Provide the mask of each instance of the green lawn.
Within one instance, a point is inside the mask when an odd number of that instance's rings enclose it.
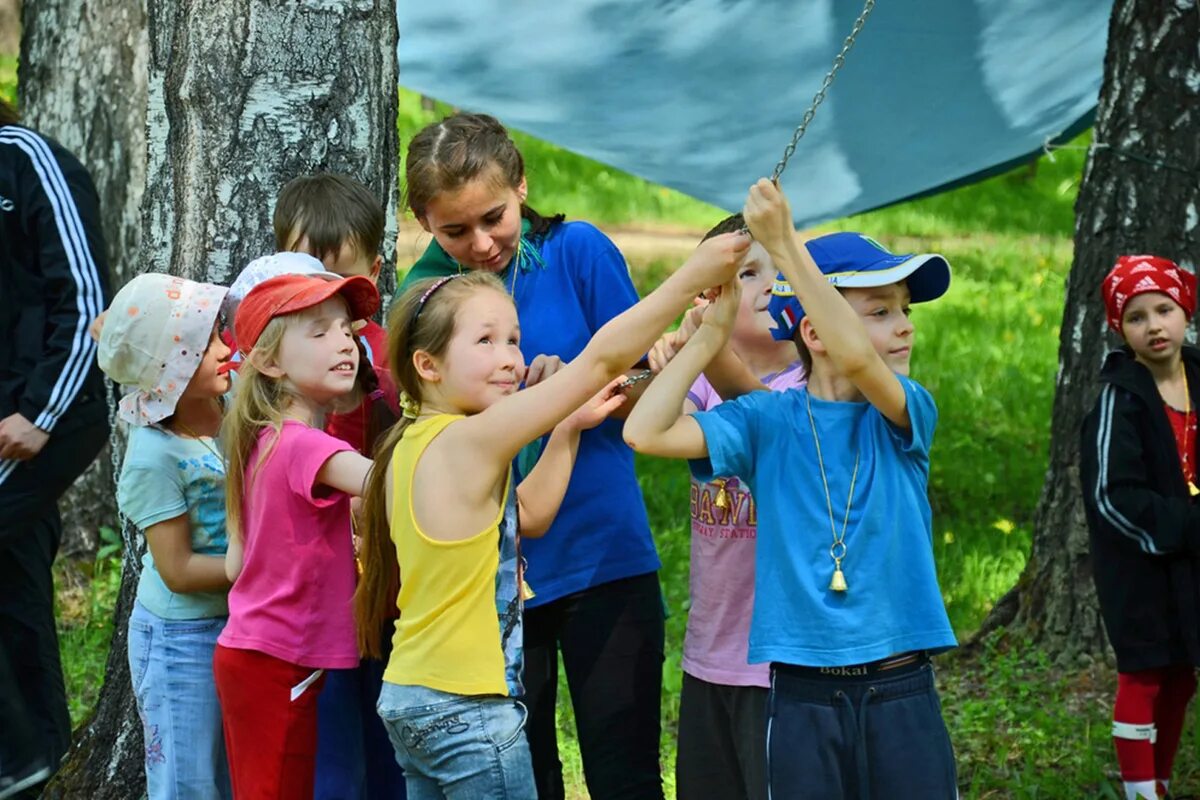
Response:
[[[951,290],[942,300],[917,308],[913,373],[936,397],[941,414],[932,456],[930,492],[934,513],[934,543],[943,593],[954,627],[965,640],[1021,571],[1028,555],[1033,514],[1045,472],[1061,307],[1072,254],[1073,205],[1083,160],[1082,149],[1071,149],[1036,164],[957,191],[830,223],[821,230],[862,230],[901,251],[936,251],[948,256],[955,274]],[[957,750],[964,798],[1119,798],[1110,774],[1115,766],[1107,731],[1113,674],[1104,662],[1059,665],[1054,657],[1001,634],[971,654],[942,658],[939,669],[945,712]],[[665,227],[702,232],[725,212],[518,134],[527,161],[534,206],[607,225]],[[662,579],[670,612],[663,710],[663,773],[671,789],[680,679],[679,655],[686,614],[688,543],[687,476],[682,464],[639,458],[639,474],[664,567]],[[116,571],[101,564],[96,581],[67,595],[62,604],[64,651],[75,720],[95,701]],[[562,752],[573,797],[586,797],[569,704],[560,705]],[[1200,789],[1200,730],[1189,724],[1176,775],[1184,790]],[[417,129],[446,109],[426,112],[416,94],[400,91],[402,148]],[[676,264],[653,258],[630,263],[636,281],[643,292]],[[5,90],[5,64],[0,62],[0,93]]]

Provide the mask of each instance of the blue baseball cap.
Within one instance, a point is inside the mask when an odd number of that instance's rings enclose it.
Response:
[[[893,254],[877,241],[864,234],[853,232],[837,232],[812,239],[805,244],[817,266],[833,285],[840,288],[870,288],[906,281],[913,303],[932,301],[943,295],[950,285],[950,267],[946,259],[939,254]],[[777,341],[791,340],[805,312],[785,277],[780,273],[775,280],[768,309],[777,327],[771,331]]]

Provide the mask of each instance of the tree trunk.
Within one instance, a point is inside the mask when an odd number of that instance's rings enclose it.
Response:
[[[36,0],[23,3],[23,36],[18,87],[24,122],[58,141],[75,154],[91,173],[99,194],[102,225],[115,289],[134,274],[138,244],[139,210],[145,179],[146,61],[148,53],[143,0]],[[63,520],[63,555],[95,555],[100,525],[115,526],[117,518],[110,456],[107,449],[59,502]]]
[[[1193,0],[1118,0],[1111,18],[1104,79],[1099,99],[1094,136],[1076,205],[1075,254],[1067,285],[1065,310],[1061,330],[1057,388],[1053,411],[1049,470],[1037,512],[1031,557],[1017,586],[999,603],[983,629],[1011,623],[1013,630],[1066,659],[1108,652],[1093,585],[1079,478],[1079,428],[1098,393],[1097,376],[1106,351],[1118,341],[1107,333],[1100,282],[1120,254],[1153,253],[1167,257],[1194,271],[1200,264],[1200,83],[1200,18]]]
[[[227,282],[251,259],[274,250],[271,217],[278,190],[292,177],[320,170],[342,172],[360,179],[375,192],[394,220],[395,192],[397,80],[395,7],[390,0],[358,0],[336,3],[312,0],[286,4],[256,0],[215,3],[192,0],[154,0],[147,15],[148,63],[146,188],[140,211],[141,248],[135,271],[161,271],[206,281]],[[141,795],[143,784],[141,730],[134,720],[125,649],[125,631],[132,598],[132,580],[123,583],[104,686],[94,717],[78,736],[64,768],[44,795],[51,798],[122,799]],[[394,261],[394,221],[384,242],[386,262]],[[394,281],[394,269],[384,269],[383,278]]]

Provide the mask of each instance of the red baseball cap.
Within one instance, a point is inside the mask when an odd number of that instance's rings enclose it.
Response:
[[[357,276],[342,278],[313,274],[288,274],[269,279],[252,289],[243,299],[237,309],[234,325],[235,336],[240,351],[246,355],[255,346],[264,329],[273,318],[314,307],[339,294],[346,302],[352,320],[367,319],[380,307],[380,298],[376,287],[367,277]]]

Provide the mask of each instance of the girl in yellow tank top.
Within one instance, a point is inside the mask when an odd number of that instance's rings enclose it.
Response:
[[[425,797],[531,798],[536,795],[520,702],[522,589],[518,535],[539,537],[550,525],[565,493],[581,431],[596,425],[625,401],[622,372],[637,360],[698,293],[715,286],[735,293],[737,266],[750,241],[744,234],[731,234],[704,242],[688,262],[642,301],[605,325],[577,358],[537,384],[518,392],[525,373],[515,308],[502,283],[489,273],[477,272],[417,283],[394,305],[389,318],[388,349],[405,416],[379,446],[365,501],[364,572],[355,598],[358,634],[363,654],[378,657],[380,627],[394,607],[400,611],[378,707],[405,772],[410,792]],[[510,464],[523,446],[552,430],[535,468],[515,487]],[[508,215],[520,212],[517,193],[477,178],[469,186],[498,195]]]

